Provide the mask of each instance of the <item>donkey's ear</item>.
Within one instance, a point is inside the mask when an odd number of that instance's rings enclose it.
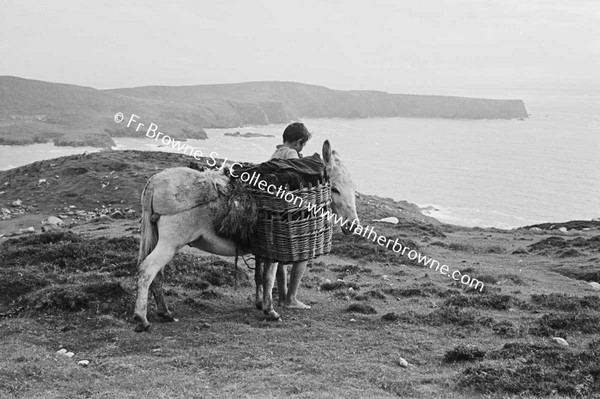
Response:
[[[328,140],[326,140],[323,144],[322,152],[323,158],[325,165],[331,165],[332,163],[332,152],[330,144]]]

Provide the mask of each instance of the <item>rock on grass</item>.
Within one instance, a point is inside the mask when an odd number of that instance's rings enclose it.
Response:
[[[554,337],[551,339],[559,345],[564,346],[569,346],[568,342],[564,339],[560,337]]]
[[[406,368],[410,365],[408,363],[404,358],[400,357],[397,360],[397,364],[401,367]]]

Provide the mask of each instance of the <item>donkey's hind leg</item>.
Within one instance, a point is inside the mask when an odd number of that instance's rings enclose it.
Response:
[[[199,239],[207,229],[205,220],[209,220],[210,211],[197,207],[190,210],[173,215],[162,215],[157,223],[158,235],[158,241],[155,247],[139,266],[139,271],[137,285],[137,296],[134,314],[134,318],[139,322],[135,331],[143,331],[148,330],[150,324],[147,319],[147,309],[148,291],[158,273],[162,270],[173,257],[177,250],[187,244]],[[152,291],[156,298],[159,315],[168,319],[170,315],[163,297],[160,280],[154,285]]]
[[[156,276],[173,257],[177,249],[177,247],[159,238],[159,240],[156,247],[140,265],[137,286],[137,295],[134,316],[138,323],[135,330],[139,332],[148,330],[150,325],[147,319],[147,304],[149,288]]]
[[[162,287],[164,278],[164,269],[157,273],[157,274],[150,286],[150,290],[154,297],[156,303],[157,309],[157,314],[163,321],[170,322],[175,321],[171,313],[168,308],[164,295]]]

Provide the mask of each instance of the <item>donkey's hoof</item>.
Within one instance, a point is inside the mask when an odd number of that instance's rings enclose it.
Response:
[[[137,315],[136,316],[135,314],[134,319],[137,323],[135,328],[134,331],[137,332],[141,332],[148,331],[150,328],[150,324],[148,321]]]
[[[149,331],[150,327],[150,324],[146,325],[139,323],[138,323],[135,328],[134,331],[139,333],[140,332],[145,332]]]
[[[169,313],[157,314],[161,319],[162,322],[174,322],[178,321],[178,320],[174,318],[170,312]]]
[[[273,310],[269,311],[264,312],[266,316],[266,320],[269,321],[274,321],[281,322],[282,320],[281,316],[276,312]]]
[[[262,302],[256,302],[255,305],[255,307],[259,310],[263,310]]]

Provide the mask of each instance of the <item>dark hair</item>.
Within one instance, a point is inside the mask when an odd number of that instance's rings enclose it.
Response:
[[[308,130],[303,123],[298,122],[294,122],[287,126],[284,131],[283,136],[283,141],[291,143],[292,142],[296,142],[297,140],[301,140],[305,142],[311,138],[311,134]]]

